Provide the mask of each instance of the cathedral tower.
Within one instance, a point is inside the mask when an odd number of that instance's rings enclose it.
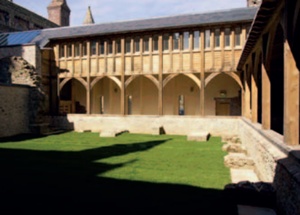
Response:
[[[53,22],[61,26],[69,26],[70,24],[70,12],[71,12],[67,4],[66,0],[52,0],[52,1],[47,8],[48,10],[48,19]]]
[[[261,5],[262,1],[263,0],[247,0],[247,6],[250,7],[259,7]]]

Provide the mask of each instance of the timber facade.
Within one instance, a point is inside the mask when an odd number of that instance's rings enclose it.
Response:
[[[246,40],[251,20],[230,21],[222,23],[202,23],[198,25],[157,29],[128,33],[116,32],[109,34],[94,35],[89,37],[66,39],[55,39],[51,42],[54,52],[55,67],[58,72],[59,112],[64,113],[109,114],[126,115],[241,115],[241,97],[242,83],[240,79],[240,73],[235,70]],[[256,9],[246,8],[247,12],[253,15]],[[168,18],[160,18],[162,22]],[[216,14],[207,14],[211,16]]]

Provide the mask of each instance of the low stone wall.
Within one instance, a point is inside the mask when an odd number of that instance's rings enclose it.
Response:
[[[166,134],[186,135],[194,132],[205,131],[209,132],[212,135],[237,135],[239,131],[237,117],[204,117],[182,116],[113,116],[91,115],[69,114],[67,117],[68,124],[61,116],[55,121],[64,121],[62,125],[68,127],[73,126],[75,131],[82,131],[89,130],[95,132],[99,132],[104,129],[124,130],[128,130],[132,133],[137,133],[152,134],[154,129],[158,129],[162,126]]]
[[[11,136],[24,133],[29,133],[29,122],[28,111],[29,113],[28,107],[29,107],[28,103],[30,88],[25,86],[13,85],[12,86],[0,85],[0,125],[0,137],[4,137]]]
[[[255,163],[255,170],[260,180],[266,182],[272,183],[276,191],[277,210],[278,214],[287,215],[291,215],[300,214],[300,147],[294,147],[288,146],[284,143],[282,135],[280,135],[270,130],[262,130],[260,125],[251,123],[248,119],[242,118],[239,124],[240,131],[239,131],[242,144],[247,148],[248,155],[252,157]]]

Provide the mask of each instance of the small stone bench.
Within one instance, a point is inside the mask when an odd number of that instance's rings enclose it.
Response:
[[[163,126],[155,126],[151,128],[151,134],[154,135],[161,135],[165,134],[165,130],[164,130]]]
[[[129,131],[123,130],[104,130],[102,131],[101,131],[99,136],[102,137],[115,137],[123,133],[127,132]]]
[[[188,134],[187,139],[189,141],[207,141],[210,135],[209,132],[205,131],[200,131],[202,132],[195,132]]]

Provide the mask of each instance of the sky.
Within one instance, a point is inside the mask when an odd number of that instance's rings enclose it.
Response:
[[[66,0],[71,10],[71,26],[75,26],[82,25],[88,6],[90,6],[92,11],[93,16],[96,23],[102,23],[120,21],[149,18],[191,13],[202,13],[208,11],[213,11],[226,9],[246,7],[246,0]],[[13,0],[13,2],[47,18],[48,17],[47,10],[47,6],[50,4],[51,0]]]

